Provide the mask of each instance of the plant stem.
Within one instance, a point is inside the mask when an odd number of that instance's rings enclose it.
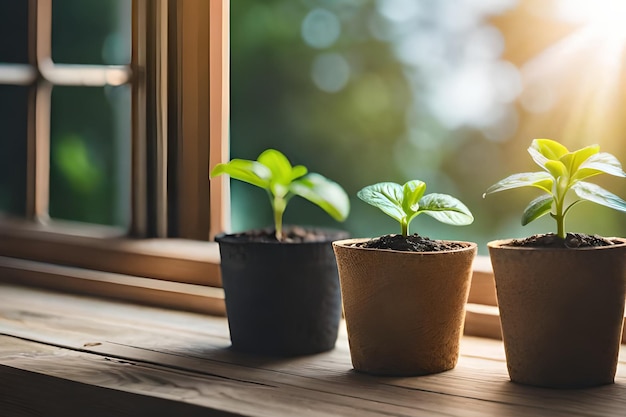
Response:
[[[560,238],[565,239],[566,235],[564,225],[564,221],[565,217],[563,211],[563,199],[557,199],[556,204],[556,213],[553,217],[557,224],[557,234]]]
[[[562,238],[565,239],[566,235],[564,229],[564,217],[562,216],[556,216],[557,226],[557,235]]]
[[[285,210],[286,206],[286,199],[279,197],[274,197],[272,204],[274,213],[275,235],[276,239],[280,242],[283,238],[282,227],[282,222],[283,214]]]
[[[401,232],[404,237],[407,237],[408,235],[408,223],[404,218],[401,222]]]

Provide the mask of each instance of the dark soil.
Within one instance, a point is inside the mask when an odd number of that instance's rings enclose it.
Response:
[[[348,233],[343,231],[333,230],[319,228],[296,226],[283,226],[283,238],[281,242],[292,243],[319,242],[338,239],[343,239],[349,237]],[[275,236],[275,228],[269,228],[250,230],[229,235],[250,242],[278,242]]]
[[[423,237],[417,234],[418,233],[405,237],[397,234],[389,235],[384,235],[380,237],[372,239],[368,241],[356,244],[353,246],[366,248],[387,249],[401,251],[426,252],[433,252],[450,250],[464,248],[465,245],[458,243],[431,239],[427,237]]]
[[[565,249],[570,248],[575,248],[596,247],[613,245],[621,242],[616,242],[597,235],[590,235],[579,233],[567,233],[565,240],[552,233],[551,233],[549,234],[542,234],[534,235],[524,239],[515,239],[506,246],[525,247],[556,248],[561,248]]]

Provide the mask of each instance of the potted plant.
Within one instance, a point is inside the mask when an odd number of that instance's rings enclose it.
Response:
[[[260,153],[257,161],[237,159],[216,165],[211,173],[211,177],[223,174],[265,189],[269,196],[273,211],[274,227],[233,234],[222,234],[215,237],[220,249],[222,278],[232,349],[239,351],[277,356],[290,356],[310,354],[332,349],[336,341],[341,314],[341,297],[335,260],[331,244],[333,240],[348,237],[347,232],[309,227],[283,226],[283,214],[291,198],[295,196],[303,197],[321,208],[336,220],[343,221],[349,213],[349,198],[341,186],[317,173],[311,173],[302,165],[292,166],[285,155],[273,148]]]
[[[526,239],[511,239],[492,241],[488,245],[494,272],[503,337],[509,374],[512,381],[530,385],[560,388],[574,388],[608,384],[614,381],[622,332],[626,281],[626,240],[621,238],[607,238],[577,233],[567,233],[564,222],[573,207],[585,200],[626,212],[625,201],[595,184],[585,181],[590,177],[604,173],[621,177],[626,176],[619,161],[611,154],[600,152],[597,144],[571,152],[560,143],[547,139],[534,139],[528,150],[533,160],[543,171],[511,175],[490,187],[485,194],[526,186],[538,188],[544,193],[532,201],[523,212],[522,221],[524,225],[547,214],[556,220],[557,232],[532,236]]]
[[[376,375],[421,375],[441,372],[453,368],[457,362],[472,269],[472,263],[478,246],[472,242],[434,240],[415,234],[409,235],[409,224],[418,215],[424,213],[442,222],[454,225],[465,225],[473,222],[473,216],[467,207],[456,198],[443,194],[425,194],[426,184],[419,180],[412,180],[403,185],[385,182],[365,187],[356,194],[360,199],[380,209],[400,223],[402,233],[381,236],[377,238],[345,239],[333,243],[338,266],[352,363],[355,370]]]

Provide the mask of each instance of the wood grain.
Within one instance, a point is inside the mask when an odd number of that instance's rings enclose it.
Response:
[[[239,354],[230,350],[226,319],[189,313],[177,312],[0,285],[0,410],[11,410],[6,416],[46,415],[73,415],[70,411],[92,404],[93,415],[143,415],[144,410],[156,410],[154,415],[234,415],[257,416],[451,416],[623,416],[626,409],[626,363],[622,354],[615,384],[586,390],[555,390],[526,387],[509,382],[502,343],[496,340],[468,337],[463,338],[459,363],[454,370],[425,377],[397,378],[368,376],[352,370],[345,331],[343,327],[336,349],[326,353],[298,358],[280,359]],[[38,397],[35,392],[55,393]]]
[[[51,264],[0,256],[0,282],[20,284],[43,288],[52,288],[58,290],[81,294],[93,294],[114,299],[132,301],[138,303],[224,316],[225,309],[223,289],[214,287],[157,280],[146,278]]]
[[[127,275],[196,284],[215,286],[221,286],[221,277],[219,267],[219,250],[216,242],[201,242],[184,239],[133,239],[122,236],[112,228],[90,225],[82,229],[68,222],[57,221],[45,226],[24,222],[3,220],[0,229],[0,256],[17,258]]]
[[[125,417],[148,416],[183,416],[187,417],[204,416],[232,416],[239,415],[225,410],[212,410],[210,415],[205,407],[174,399],[169,399],[136,393],[123,389],[99,387],[96,391],[92,385],[52,376],[47,372],[35,372],[12,367],[2,364],[0,370],[0,408],[3,416],[11,417],[52,416],[82,417],[86,416],[95,417],[106,416]]]

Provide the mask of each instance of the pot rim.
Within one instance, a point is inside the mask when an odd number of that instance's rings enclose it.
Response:
[[[626,247],[626,238],[618,237],[604,237],[605,239],[622,242],[617,244],[605,246],[582,247],[576,248],[560,248],[538,247],[506,246],[507,244],[514,240],[519,240],[524,238],[511,238],[492,240],[487,243],[487,247],[490,249],[505,250],[528,251],[552,251],[556,252],[565,251],[581,251],[604,250]]]
[[[447,254],[448,253],[459,252],[477,249],[478,245],[477,243],[468,241],[446,240],[438,240],[439,242],[463,244],[465,246],[461,248],[439,251],[402,251],[389,249],[367,248],[351,246],[354,244],[374,239],[370,237],[364,238],[352,238],[337,240],[333,241],[331,245],[349,249],[367,251],[384,252],[404,254],[427,255]]]
[[[249,229],[239,232],[229,233],[225,232],[219,233],[214,236],[214,241],[218,243],[236,244],[243,245],[312,245],[327,244],[332,242],[343,236],[349,236],[349,232],[341,229],[337,229],[311,226],[299,226],[306,230],[323,232],[327,234],[325,238],[323,239],[311,241],[287,241],[265,240],[252,240],[239,236],[241,235],[254,230],[263,230],[261,229]]]

